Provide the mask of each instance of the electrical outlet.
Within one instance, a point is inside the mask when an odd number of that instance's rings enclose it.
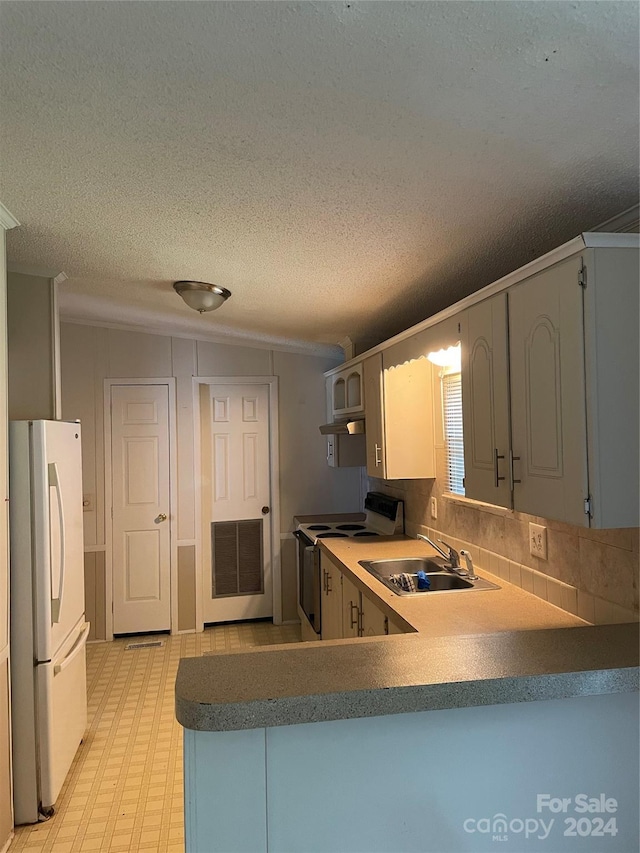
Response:
[[[431,497],[430,500],[430,512],[431,516],[434,520],[437,519],[437,501],[436,497]]]
[[[533,523],[529,523],[529,535],[530,553],[534,556],[540,559],[547,560],[547,527]]]

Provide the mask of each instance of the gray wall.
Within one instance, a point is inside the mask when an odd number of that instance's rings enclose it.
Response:
[[[194,422],[192,376],[279,376],[279,420],[281,541],[282,573],[283,619],[295,619],[295,550],[291,536],[293,514],[301,513],[356,511],[361,507],[359,469],[330,469],[326,463],[326,442],[317,429],[326,420],[324,371],[336,365],[334,360],[313,356],[67,323],[61,323],[62,417],[81,420],[83,433],[83,480],[85,496],[90,496],[92,509],[84,514],[85,548],[88,552],[85,566],[87,587],[98,625],[103,625],[99,611],[104,605],[100,584],[104,585],[103,561],[88,555],[105,551],[104,379],[176,377],[178,480],[178,607],[180,631],[195,627],[194,588],[200,569],[194,564],[195,517]]]

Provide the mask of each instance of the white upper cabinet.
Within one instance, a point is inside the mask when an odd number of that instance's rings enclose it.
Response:
[[[363,375],[365,396],[367,401],[366,412],[366,464],[368,476],[386,479],[385,441],[384,436],[383,409],[383,384],[382,353],[377,353],[365,360],[363,364]]]
[[[637,247],[591,247],[543,271],[508,290],[509,310],[514,509],[593,528],[637,527],[640,510],[638,481],[639,389],[639,253]]]
[[[456,418],[462,409],[464,456],[464,497],[579,526],[599,528],[637,527],[640,514],[639,483],[639,409],[640,241],[637,234],[585,233],[396,338],[355,366],[330,376],[332,381],[343,377],[346,406],[349,369],[362,368],[366,418],[367,474],[384,479],[435,478],[434,369],[425,357],[461,343],[461,397],[452,395]]]
[[[435,454],[432,365],[425,357],[394,365],[391,349],[383,354],[389,355],[390,367],[383,363],[382,353],[375,354],[364,360],[364,382],[366,401],[366,426],[367,472],[370,476],[387,479],[435,478]]]
[[[582,304],[583,292],[578,282],[583,259],[576,255],[534,276],[509,290],[511,393],[514,507],[523,512],[561,520],[577,525],[588,525],[589,517],[585,512],[585,501],[589,495],[586,434]]]
[[[364,409],[364,402],[362,364],[358,363],[330,377],[330,389],[331,413],[333,417],[338,418],[344,415],[352,415],[362,413]]]
[[[591,502],[591,526],[599,528],[637,527],[640,514],[639,482],[640,458],[639,447],[640,425],[639,411],[640,365],[639,327],[640,322],[640,251],[636,248],[618,249],[601,247],[583,252],[585,286],[584,291],[585,362],[587,427],[587,440]]]
[[[507,297],[505,293],[500,293],[467,309],[460,317],[462,346],[462,385],[465,475],[465,496],[505,507],[511,507],[511,486],[508,472],[510,443],[509,412]]]
[[[581,251],[541,269],[511,287],[471,306],[460,315],[462,330],[462,378],[466,497],[573,524],[598,528],[637,527],[640,510],[638,495],[638,392],[639,252],[633,246],[583,247]]]

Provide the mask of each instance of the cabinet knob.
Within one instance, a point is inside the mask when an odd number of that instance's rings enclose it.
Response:
[[[157,516],[156,521],[159,522],[163,522],[167,520],[167,514],[163,513],[161,513]]]

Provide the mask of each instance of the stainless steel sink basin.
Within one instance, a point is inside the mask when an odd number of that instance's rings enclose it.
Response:
[[[361,561],[360,564],[369,571],[377,576],[384,578],[401,573],[405,573],[414,574],[421,570],[426,573],[443,572],[447,561],[443,558],[439,557],[410,557],[402,559],[388,559],[369,561]]]
[[[463,590],[473,588],[473,582],[459,576],[449,573],[429,573],[428,576],[430,586],[428,590],[417,590],[417,592],[429,592],[444,591]],[[417,576],[416,578],[416,587],[417,585]]]
[[[498,589],[497,585],[479,577],[475,580],[470,580],[455,573],[446,571],[443,567],[446,561],[440,558],[413,557],[409,558],[366,561],[359,561],[359,564],[394,593],[401,596],[411,596],[449,592]],[[418,586],[417,575],[418,571],[425,572],[430,582],[430,589],[417,589],[413,591],[407,591],[389,579],[394,575],[405,574],[413,578],[416,587]]]

